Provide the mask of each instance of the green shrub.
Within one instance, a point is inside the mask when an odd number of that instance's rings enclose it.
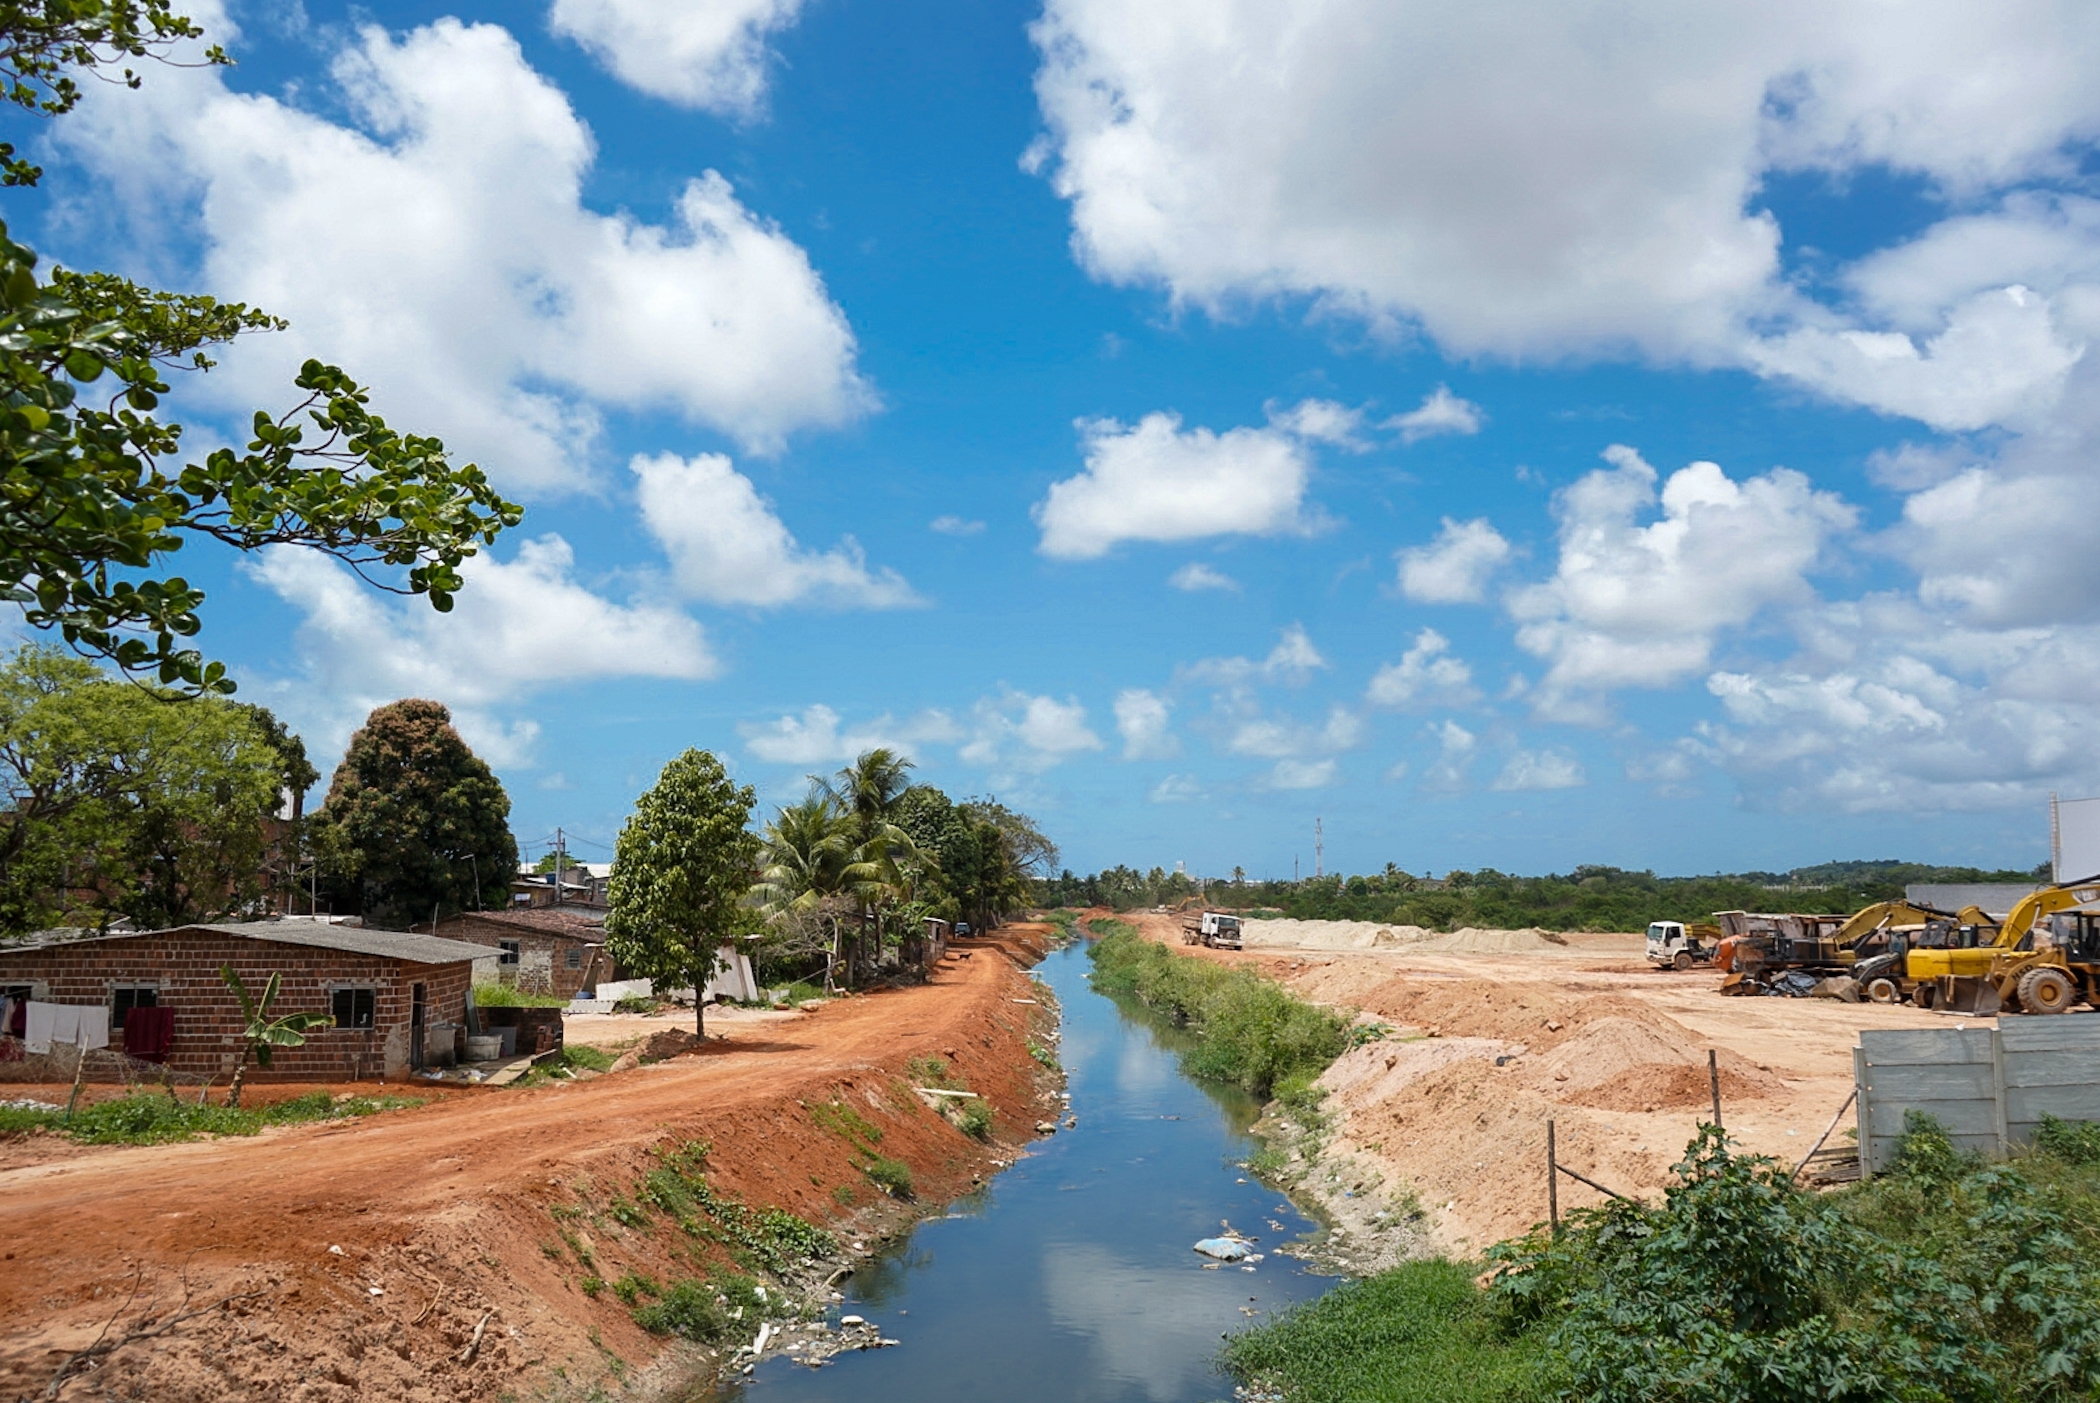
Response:
[[[1109,919],[1096,919],[1091,926],[1107,933],[1091,947],[1094,984],[1104,992],[1129,994],[1189,1026],[1198,1036],[1197,1045],[1183,1056],[1184,1068],[1193,1075],[1232,1082],[1264,1098],[1275,1094],[1279,1083],[1298,1088],[1299,1100],[1308,1099],[1310,1083],[1348,1046],[1350,1024],[1344,1017],[1293,998],[1281,985],[1246,970],[1179,956],[1164,945],[1142,939],[1131,925]]]
[[[951,1084],[950,1080],[951,1070],[949,1064],[939,1057],[922,1057],[913,1057],[908,1061],[906,1069],[908,1077],[916,1084],[926,1085],[938,1088],[948,1088]]]
[[[338,1101],[321,1090],[263,1107],[198,1106],[156,1091],[136,1091],[120,1098],[80,1106],[69,1119],[61,1108],[47,1111],[25,1108],[0,1110],[0,1134],[39,1128],[60,1132],[88,1144],[156,1144],[187,1140],[200,1134],[252,1136],[267,1126],[356,1117],[422,1104],[422,1097],[346,1097]]]
[[[606,1289],[607,1284],[601,1277],[594,1275],[588,1275],[580,1279],[578,1285],[580,1290],[588,1297],[594,1298]]]
[[[616,999],[614,1006],[616,1012],[647,1015],[663,1006],[663,1002],[651,995],[629,995]]]
[[[872,1182],[894,1198],[909,1200],[914,1196],[913,1177],[909,1166],[899,1160],[873,1155],[864,1167],[864,1172]]]
[[[1377,1276],[1345,1284],[1282,1315],[1269,1324],[1234,1337],[1223,1350],[1222,1363],[1232,1374],[1266,1394],[1283,1390],[1294,1403],[1474,1403],[1527,1397],[1538,1368],[1538,1342],[1500,1330],[1493,1306],[1474,1283],[1475,1266],[1432,1260],[1412,1262]]]
[[[510,1007],[557,1008],[564,1007],[571,1001],[555,994],[525,992],[510,984],[494,982],[490,983],[478,983],[473,986],[473,1001],[477,1007],[490,1008]]]
[[[1031,1039],[1026,1046],[1031,1057],[1047,1070],[1054,1072],[1061,1071],[1061,1065],[1056,1053],[1048,1047]]]
[[[990,1103],[980,1097],[966,1101],[956,1117],[956,1126],[965,1134],[980,1141],[989,1141],[994,1129],[994,1113]]]
[[[633,1308],[643,1296],[659,1297],[664,1294],[661,1286],[651,1278],[630,1271],[611,1283],[612,1292],[624,1303]]]
[[[2100,1123],[2066,1121],[2044,1114],[2036,1134],[2035,1147],[2039,1151],[2053,1155],[2069,1164],[2084,1166],[2100,1165]]]
[[[765,1310],[768,1304],[757,1295],[757,1281],[735,1272],[718,1272],[706,1280],[683,1279],[660,1293],[659,1299],[634,1311],[634,1319],[641,1328],[658,1335],[674,1335],[705,1343],[719,1342],[738,1328],[740,1318],[746,1320]]]
[[[594,1047],[576,1045],[563,1047],[560,1059],[566,1066],[574,1070],[608,1071],[616,1059],[612,1054]]]
[[[664,1153],[664,1163],[644,1176],[636,1197],[672,1217],[688,1233],[726,1244],[750,1264],[777,1273],[793,1267],[803,1259],[830,1255],[837,1248],[833,1236],[780,1207],[753,1208],[715,1192],[700,1167],[708,1146],[701,1142]]]

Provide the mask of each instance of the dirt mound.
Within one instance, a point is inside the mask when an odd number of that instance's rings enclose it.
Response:
[[[678,1028],[659,1031],[651,1034],[638,1045],[616,1059],[610,1071],[624,1071],[644,1063],[663,1061],[695,1049],[702,1045],[693,1030]]]
[[[1294,948],[1299,949],[1357,950],[1410,948],[1436,938],[1435,933],[1413,925],[1395,925],[1356,921],[1277,919],[1244,921],[1242,927],[1243,946],[1250,949]]]
[[[1560,1100],[1592,1109],[1623,1112],[1703,1108],[1710,1105],[1711,1085],[1705,1066],[1650,1064],[1625,1068],[1608,1078]],[[1721,1092],[1724,1103],[1761,1099],[1771,1094],[1770,1077],[1724,1068],[1721,1074]]]
[[[1534,927],[1516,930],[1496,930],[1467,927],[1448,935],[1428,940],[1421,948],[1427,951],[1442,953],[1477,953],[1500,954],[1548,951],[1565,948],[1567,942],[1561,937]]]
[[[1629,995],[1584,993],[1541,981],[1504,981],[1472,978],[1432,980],[1404,975],[1382,982],[1362,995],[1361,1007],[1391,1022],[1438,1031],[1441,1035],[1504,1039],[1524,1043],[1538,1053],[1575,1037],[1600,1020],[1613,1017],[1626,1018],[1696,1043],[1696,1036],[1683,1025]]]

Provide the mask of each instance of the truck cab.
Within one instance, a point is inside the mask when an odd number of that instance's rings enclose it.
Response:
[[[1220,912],[1204,911],[1200,917],[1187,919],[1183,923],[1183,941],[1188,944],[1201,944],[1207,947],[1238,950],[1242,947],[1240,917]]]
[[[1694,939],[1681,922],[1662,921],[1649,924],[1646,939],[1646,955],[1651,963],[1680,970],[1691,969],[1695,964],[1710,961],[1713,952]]]

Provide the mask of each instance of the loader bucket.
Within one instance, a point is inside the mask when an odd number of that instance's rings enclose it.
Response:
[[[1987,978],[1972,976],[1944,976],[1939,981],[1940,991],[1939,1007],[1945,1011],[1986,1016],[1998,1013],[2001,1006],[2001,997],[1995,984]]]

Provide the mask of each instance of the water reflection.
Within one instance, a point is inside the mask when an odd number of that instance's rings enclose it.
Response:
[[[992,1398],[1015,1403],[1201,1403],[1230,1395],[1212,1364],[1222,1335],[1269,1311],[1317,1294],[1331,1283],[1273,1255],[1253,1269],[1207,1269],[1190,1244],[1227,1223],[1262,1236],[1264,1251],[1311,1226],[1235,1167],[1254,1147],[1244,1131],[1260,1108],[1237,1089],[1188,1081],[1175,1066],[1183,1035],[1139,1006],[1121,1007],[1086,986],[1084,952],[1054,954],[1039,970],[1062,1001],[1066,1021],[1061,1044],[1079,1126],[1049,1139],[947,1218],[926,1222],[900,1247],[867,1264],[851,1279],[844,1310],[865,1315],[902,1342],[899,1348],[848,1356],[816,1372],[777,1358],[723,1398],[752,1403],[851,1400],[855,1403],[971,1403]],[[1283,1235],[1267,1228],[1271,1217],[1286,1222]]]

